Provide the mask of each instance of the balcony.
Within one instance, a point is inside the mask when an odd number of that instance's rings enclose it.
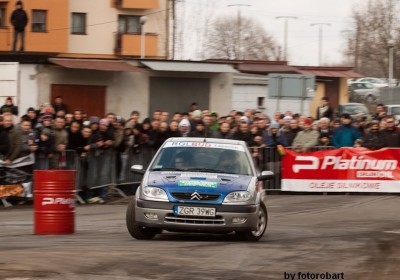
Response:
[[[118,9],[145,9],[143,10],[150,9],[155,9],[159,8],[159,5],[158,0],[111,0],[111,6]]]
[[[115,53],[119,55],[126,56],[134,56],[141,57],[141,34],[116,34],[116,42]],[[145,57],[158,57],[158,35],[153,33],[148,33],[144,35],[145,37],[145,51],[144,53]]]

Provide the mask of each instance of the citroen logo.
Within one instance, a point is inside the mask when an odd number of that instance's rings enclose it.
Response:
[[[195,192],[191,194],[191,200],[198,199],[196,200],[201,200],[202,196],[201,198],[201,195],[196,192]]]

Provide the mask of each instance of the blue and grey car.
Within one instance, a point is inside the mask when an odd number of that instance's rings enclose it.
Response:
[[[263,235],[267,226],[268,217],[265,202],[265,193],[262,186],[262,181],[273,178],[273,173],[269,171],[257,172],[247,146],[244,141],[207,138],[170,138],[163,144],[154,157],[146,171],[141,165],[132,166],[132,171],[145,174],[133,200],[129,204],[126,215],[127,228],[132,237],[139,239],[150,239],[164,231],[225,233],[234,232],[241,240],[258,241]]]

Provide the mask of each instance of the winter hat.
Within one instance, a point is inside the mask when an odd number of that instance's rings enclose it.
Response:
[[[94,124],[94,123],[98,124],[99,122],[99,118],[95,116],[93,116],[89,118],[90,124]]]
[[[201,110],[195,110],[194,112],[193,110],[192,116],[195,117],[201,117],[202,113]]]
[[[197,126],[198,125],[203,125],[204,126],[205,125],[203,121],[203,120],[200,119],[200,120],[195,121],[195,125]]]
[[[279,129],[279,124],[275,122],[274,123],[270,123],[272,124],[268,127],[271,129]]]
[[[52,120],[53,118],[54,117],[50,114],[44,114],[42,117],[42,119],[43,121],[48,120]]]
[[[291,116],[286,116],[282,119],[285,121],[289,121],[293,119],[293,117]]]
[[[109,126],[107,125],[109,125],[109,121],[106,119],[101,119],[99,123],[101,125]]]
[[[31,111],[35,112],[36,111],[33,107],[29,107],[27,110],[27,112],[33,112]]]
[[[304,124],[307,125],[312,125],[312,120],[310,118],[306,118],[304,121]]]
[[[240,119],[241,122],[244,122],[249,123],[249,118],[246,116],[241,116]]]
[[[183,126],[187,126],[190,127],[190,123],[189,120],[185,119],[182,119],[179,124],[179,127]]]
[[[346,113],[343,113],[341,116],[341,118],[351,119],[351,118],[350,114]]]
[[[13,101],[12,98],[13,97],[8,97],[7,96],[6,101]]]

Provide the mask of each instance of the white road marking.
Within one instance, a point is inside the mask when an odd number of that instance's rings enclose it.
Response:
[[[383,233],[389,233],[400,234],[400,230],[394,230],[390,231],[386,231]]]

